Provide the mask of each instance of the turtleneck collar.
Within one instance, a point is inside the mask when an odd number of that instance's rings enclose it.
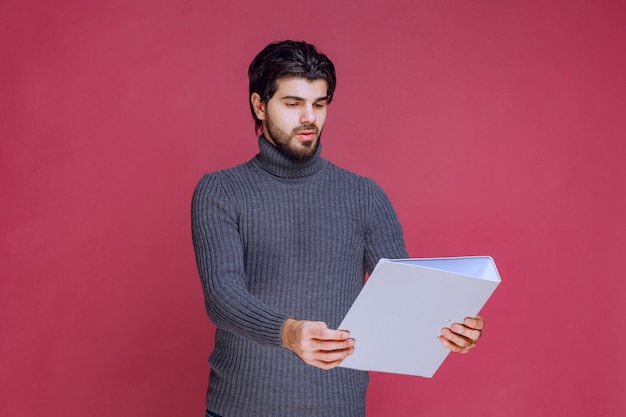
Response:
[[[325,160],[320,156],[321,150],[321,142],[312,158],[305,162],[294,161],[274,146],[262,135],[258,139],[260,153],[254,159],[257,165],[262,169],[277,177],[286,178],[297,178],[306,177],[314,174],[320,170],[325,164]]]

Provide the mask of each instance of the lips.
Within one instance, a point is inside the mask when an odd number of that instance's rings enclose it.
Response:
[[[309,144],[315,141],[319,135],[319,131],[318,127],[314,124],[304,124],[294,129],[292,135],[296,137],[300,142]]]
[[[317,134],[316,131],[312,130],[308,130],[304,131],[298,132],[296,136],[301,140],[304,141],[310,141],[315,139]]]

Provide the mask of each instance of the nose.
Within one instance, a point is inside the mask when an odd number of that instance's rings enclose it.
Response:
[[[315,122],[316,120],[316,116],[315,111],[312,105],[306,105],[308,106],[303,106],[303,108],[302,112],[300,116],[300,123],[303,124],[311,124]]]

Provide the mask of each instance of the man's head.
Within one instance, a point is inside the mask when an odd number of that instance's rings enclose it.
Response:
[[[269,45],[258,54],[249,66],[250,104],[257,132],[262,131],[270,142],[296,160],[307,160],[312,156],[317,148],[321,131],[325,120],[327,107],[332,99],[336,82],[334,65],[326,56],[317,52],[314,46],[304,42],[285,41]]]
[[[327,81],[327,95],[329,104],[332,99],[336,84],[335,69],[333,64],[327,56],[317,52],[315,46],[302,42],[286,40],[281,42],[273,43],[264,48],[254,59],[251,63],[248,70],[249,82],[249,94],[258,93],[262,102],[267,103],[273,96],[277,89],[277,80],[284,78],[303,78],[310,81],[321,79]],[[255,120],[255,129],[259,132],[262,128],[262,122],[257,118],[251,104],[252,114]]]

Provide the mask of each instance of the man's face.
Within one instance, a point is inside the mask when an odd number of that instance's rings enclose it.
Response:
[[[307,161],[314,155],[319,144],[319,139],[326,118],[328,105],[327,90],[327,81],[319,79],[311,81],[301,78],[285,78],[277,80],[277,89],[273,97],[266,103],[262,103],[257,93],[253,94],[251,98],[256,115],[262,122],[265,137],[275,146],[292,159],[299,161]]]

